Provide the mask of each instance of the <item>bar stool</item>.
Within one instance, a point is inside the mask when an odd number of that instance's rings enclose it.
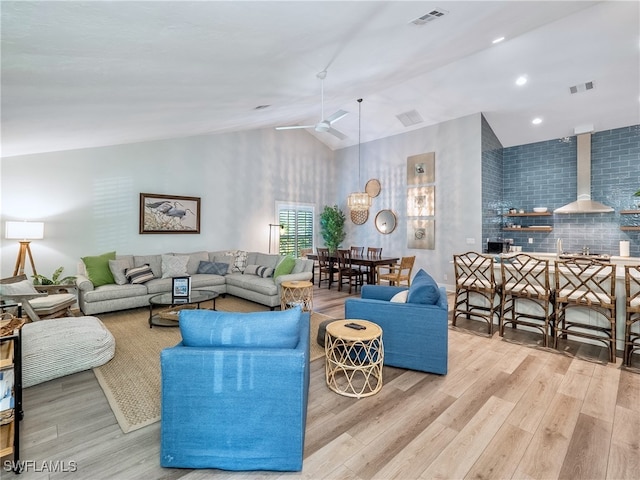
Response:
[[[603,343],[607,346],[609,353],[609,360],[614,363],[616,358],[616,330],[615,265],[590,259],[575,258],[555,261],[555,321],[554,348],[558,347],[558,339],[561,335],[564,339],[569,335],[595,340]],[[576,309],[586,309],[599,315],[578,316],[574,315],[568,317],[567,312]]]
[[[500,289],[495,279],[493,257],[479,254],[475,252],[469,252],[462,254],[453,255],[456,287],[455,291],[454,310],[451,324],[455,326],[459,316],[463,316],[468,319],[477,318],[486,321],[489,335],[493,335],[493,320],[500,307]]]
[[[552,325],[554,312],[553,291],[550,287],[549,272],[549,261],[532,257],[527,254],[518,254],[512,257],[502,259],[501,266],[502,289],[501,302],[501,310],[499,322],[499,335],[503,338],[505,326],[510,324],[514,329],[519,325],[531,327],[541,332],[543,337],[543,346],[549,346],[549,330]]]
[[[623,362],[627,366],[631,366],[631,358],[633,353],[640,350],[640,265],[625,265],[626,312],[625,333],[625,342]]]

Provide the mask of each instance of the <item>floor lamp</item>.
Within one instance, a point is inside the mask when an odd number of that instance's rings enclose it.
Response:
[[[285,228],[284,227],[284,225],[278,224],[269,224],[269,253],[271,253],[272,237],[272,231],[274,227],[278,227],[281,229]],[[279,238],[279,232],[276,233],[276,238]]]
[[[29,222],[25,221],[21,222],[11,221],[7,221],[5,225],[5,237],[8,239],[19,239],[20,247],[13,274],[15,276],[24,274],[24,270],[26,258],[28,255],[31,266],[34,275],[38,275],[37,274],[30,248],[30,241],[36,239],[44,239],[44,222]]]

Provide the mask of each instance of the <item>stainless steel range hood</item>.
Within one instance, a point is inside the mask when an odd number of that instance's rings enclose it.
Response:
[[[554,210],[554,213],[562,214],[583,213],[604,213],[613,212],[614,209],[591,199],[591,133],[582,133],[577,136],[577,200]]]

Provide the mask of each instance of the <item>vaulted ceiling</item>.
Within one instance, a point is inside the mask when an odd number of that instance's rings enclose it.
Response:
[[[580,1],[442,1],[255,1],[71,1],[63,2],[1,1],[2,20],[2,156],[8,156],[215,133],[293,125],[314,125],[340,109],[349,114],[332,124],[345,138],[310,128],[306,130],[334,150],[358,143],[358,98],[363,98],[361,138],[363,142],[482,112],[505,147],[573,135],[575,127],[592,126],[597,131],[640,123],[640,3],[635,1],[584,2]],[[407,112],[421,122],[406,127],[397,116]],[[522,75],[529,81],[520,87],[514,83]],[[531,123],[536,116],[543,121],[536,126]],[[316,76],[326,70],[324,83]],[[321,104],[321,88],[324,92],[324,110]]]

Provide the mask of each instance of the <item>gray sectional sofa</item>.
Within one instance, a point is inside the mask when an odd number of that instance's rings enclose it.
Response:
[[[297,258],[291,272],[277,277],[256,275],[255,266],[266,267],[268,273],[276,268],[285,257],[275,254],[265,254],[257,252],[229,251],[203,252],[191,253],[171,253],[166,255],[189,257],[186,267],[186,272],[191,278],[191,288],[212,290],[222,294],[229,294],[271,307],[280,306],[280,284],[284,281],[312,279],[314,261]],[[163,255],[117,255],[116,259],[120,265],[126,265],[130,268],[146,265],[150,265],[154,278],[140,284],[117,283],[94,286],[87,274],[84,263],[80,261],[76,281],[78,292],[78,303],[83,314],[87,315],[148,306],[150,297],[161,293],[170,292],[172,287],[172,278],[162,278],[163,268],[162,261]],[[221,263],[228,264],[227,274],[197,273],[202,269],[201,262]],[[260,273],[265,274],[264,269],[259,269]]]

